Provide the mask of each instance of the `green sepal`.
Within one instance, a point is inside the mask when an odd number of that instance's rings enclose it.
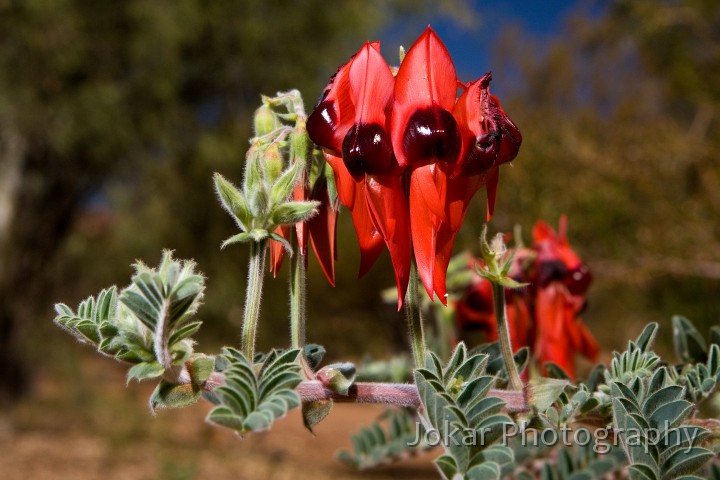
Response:
[[[214,187],[222,206],[233,218],[241,230],[248,230],[250,227],[250,215],[246,199],[243,193],[234,185],[218,172],[213,175]]]
[[[550,408],[558,399],[563,392],[571,383],[568,380],[538,377],[531,380],[528,385],[527,395],[529,404],[538,411],[544,412]]]
[[[142,362],[135,365],[127,371],[126,383],[128,383],[135,378],[138,382],[143,380],[160,377],[166,369],[156,361],[150,362]]]
[[[223,241],[221,245],[221,249],[223,249],[230,245],[241,243],[246,243],[251,241],[255,241],[253,237],[247,232],[242,232],[237,234],[236,234]]]
[[[269,233],[266,229],[259,228],[255,228],[250,231],[249,234],[252,240],[256,242],[259,242],[268,238],[270,234]]]
[[[332,399],[320,400],[302,403],[302,411],[303,423],[306,429],[313,433],[313,427],[318,424],[327,417],[332,409],[334,403]]]
[[[215,363],[215,357],[201,354],[195,354],[187,364],[188,371],[190,375],[193,385],[202,386],[214,371]]]
[[[158,410],[174,408],[181,408],[193,405],[201,398],[201,390],[192,384],[174,384],[163,380],[157,386],[150,397],[149,404],[150,409],[153,413]]]
[[[290,242],[286,239],[280,235],[277,234],[273,232],[271,232],[269,236],[270,239],[277,241],[282,245],[287,254],[291,256],[294,254],[292,246]]]
[[[297,183],[300,180],[302,171],[302,166],[294,162],[290,167],[285,170],[273,184],[270,193],[270,201],[272,205],[279,205],[285,203],[290,198]]]
[[[272,211],[272,223],[276,225],[290,225],[308,220],[317,213],[319,202],[315,201],[293,201],[277,205]]]

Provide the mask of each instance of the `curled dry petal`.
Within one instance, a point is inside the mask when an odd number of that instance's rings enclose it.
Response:
[[[517,155],[522,139],[520,132],[502,109],[497,98],[488,92],[492,74],[488,73],[476,81],[470,83],[455,105],[453,112],[459,126],[462,143],[459,160],[452,176],[463,176],[484,175],[487,186],[487,221],[491,218],[494,210],[499,174],[499,166],[514,159]]]

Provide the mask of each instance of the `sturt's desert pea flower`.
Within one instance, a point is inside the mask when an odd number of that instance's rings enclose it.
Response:
[[[340,201],[351,211],[361,250],[361,275],[365,273],[377,259],[384,245],[388,247],[396,278],[400,307],[408,284],[412,259],[416,263],[419,276],[428,294],[446,303],[445,277],[456,235],[463,222],[469,202],[479,189],[488,184],[488,218],[492,211],[497,187],[497,171],[499,166],[516,158],[521,141],[519,131],[504,113],[495,97],[489,94],[490,74],[466,85],[458,82],[451,56],[435,32],[429,26],[407,52],[395,76],[381,55],[379,42],[366,43],[330,80],[308,120],[308,132],[312,140],[323,148],[326,157],[334,172]],[[457,100],[458,87],[465,91]]]
[[[585,305],[587,292],[592,280],[590,269],[570,246],[567,237],[567,218],[562,215],[557,233],[544,222],[538,220],[533,230],[533,247],[517,249],[509,275],[516,281],[529,284],[525,288],[506,291],[508,323],[514,352],[527,345],[543,373],[545,363],[552,362],[558,365],[571,377],[575,377],[575,357],[577,353],[590,360],[595,361],[599,353],[599,346],[580,316]],[[482,329],[488,341],[496,341],[498,337],[490,282],[478,277],[456,304],[456,321],[459,329]]]

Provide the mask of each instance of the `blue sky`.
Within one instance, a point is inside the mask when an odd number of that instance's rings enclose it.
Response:
[[[380,36],[383,46],[383,52],[391,63],[397,63],[395,51],[401,43],[408,49],[427,24],[431,24],[448,48],[455,62],[459,78],[465,81],[475,79],[492,68],[489,50],[497,36],[505,27],[515,24],[541,41],[551,37],[561,31],[568,16],[579,9],[590,8],[592,0],[471,0],[470,3],[478,15],[477,21],[474,25],[465,27],[450,19],[419,15],[410,22],[405,20],[386,29]],[[599,9],[595,1],[596,8],[590,11],[597,13]]]

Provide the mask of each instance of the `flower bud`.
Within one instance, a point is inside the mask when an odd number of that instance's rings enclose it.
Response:
[[[262,163],[265,171],[266,180],[271,186],[277,180],[283,171],[284,167],[284,158],[277,142],[274,142],[268,146],[263,153]]]
[[[276,117],[273,111],[267,104],[264,104],[255,111],[253,119],[255,136],[258,137],[268,134],[275,130],[277,125]]]

